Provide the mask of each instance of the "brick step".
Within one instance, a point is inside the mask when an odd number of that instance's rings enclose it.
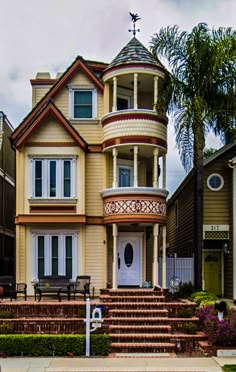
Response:
[[[166,301],[165,300],[165,296],[162,295],[160,296],[117,296],[103,295],[99,297],[102,302],[108,302],[109,304],[113,302],[117,302],[118,303],[122,302],[126,303],[131,302],[145,303],[146,302],[150,303],[152,302],[157,303]]]
[[[171,326],[169,325],[122,325],[116,324],[118,325],[110,325],[109,328],[109,332],[114,334],[115,333],[123,333],[125,332],[126,334],[131,333],[141,333],[139,334],[147,333],[147,332],[151,334],[154,333],[165,333],[163,332],[170,333],[171,331]]]
[[[162,296],[164,295],[164,291],[160,290],[154,291],[156,290],[150,289],[145,289],[141,288],[139,289],[113,289],[101,290],[101,295],[120,296]]]
[[[176,342],[177,340],[186,341],[192,340],[193,341],[202,341],[206,340],[206,336],[203,332],[199,332],[195,334],[174,333],[176,334],[161,333],[157,334],[143,333],[145,334],[129,333],[131,334],[123,333],[118,334],[116,333],[110,333],[110,337],[113,343],[114,342],[134,342],[138,343],[138,342],[142,343],[147,342]]]
[[[143,334],[131,333],[130,334],[122,333],[123,334],[110,333],[109,335],[112,342],[132,342],[136,343],[157,342],[170,342],[170,339],[171,335],[167,333],[161,334],[162,333],[156,334],[151,334],[147,333]]]
[[[170,352],[174,352],[176,345],[175,343],[156,343],[152,342],[148,343],[131,343],[125,342],[127,343],[114,343],[112,342],[110,346],[111,346],[111,351],[114,352],[128,353],[129,352],[133,353],[136,352],[157,353]]]
[[[104,303],[104,306],[108,307],[110,309],[127,309],[131,308],[138,309],[154,309],[158,310],[159,309],[164,309],[172,311],[170,312],[175,312],[179,309],[186,308],[190,308],[193,306],[188,304],[183,304],[180,302],[173,303],[163,302],[135,302],[129,301],[131,302],[108,302]]]
[[[154,310],[144,309],[138,310],[140,309],[131,309],[133,310],[127,309],[109,309],[109,312],[110,316],[115,317],[128,317],[126,318],[131,319],[134,317],[158,317],[158,316],[163,317],[168,316],[168,310],[164,309]]]

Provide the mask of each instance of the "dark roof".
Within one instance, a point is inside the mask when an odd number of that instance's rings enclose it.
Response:
[[[156,65],[160,67],[164,67],[163,66],[159,60],[155,58],[142,43],[135,37],[133,37],[129,42],[118,54],[109,65],[105,71],[115,66],[126,64],[141,63],[152,65]]]

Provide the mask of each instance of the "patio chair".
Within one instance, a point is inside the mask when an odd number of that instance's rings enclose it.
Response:
[[[12,301],[13,297],[15,299],[17,299],[17,294],[23,294],[24,296],[25,302],[27,299],[27,284],[25,283],[16,283],[15,285],[13,284],[10,290],[10,300]]]
[[[90,292],[91,276],[85,275],[79,275],[81,276],[77,276],[73,287],[74,299],[76,294],[83,294],[84,296],[84,301],[86,301],[86,296],[87,294],[90,299]]]

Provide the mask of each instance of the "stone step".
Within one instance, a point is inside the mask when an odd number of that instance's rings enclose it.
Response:
[[[152,334],[155,333],[165,333],[163,332],[170,333],[171,331],[171,326],[169,325],[122,325],[118,324],[116,325],[110,325],[109,328],[109,333],[127,333],[125,334],[134,333],[140,333],[138,334],[148,333]]]
[[[174,352],[176,345],[175,343],[165,342],[167,343],[154,343],[156,342],[142,343],[138,342],[138,343],[134,342],[116,343],[112,342],[111,345],[111,351],[113,352],[130,353],[128,352],[135,353],[133,352],[161,353],[165,353]]]
[[[133,310],[127,309],[109,309],[109,312],[110,316],[115,317],[126,317],[130,319],[133,317],[140,317],[144,318],[149,317],[159,317],[157,316],[163,317],[168,316],[168,310],[164,309],[152,310],[147,309],[140,309],[142,310],[136,309],[131,309]]]
[[[103,295],[99,297],[102,302],[107,302],[111,303],[114,302],[119,303],[121,302],[126,303],[133,302],[144,303],[149,302],[147,303],[155,302],[153,303],[164,302],[165,300],[165,296],[162,295],[158,296],[145,296],[147,295],[142,296],[138,295],[140,296],[134,295],[136,296],[124,296],[112,295],[114,296],[107,295]]]

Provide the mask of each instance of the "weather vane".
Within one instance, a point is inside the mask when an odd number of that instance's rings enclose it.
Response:
[[[132,31],[130,28],[128,31],[133,33],[134,37],[138,31],[139,33],[140,31],[140,29],[136,29],[135,24],[137,21],[141,19],[141,16],[140,18],[136,12],[136,14],[129,12],[130,16],[131,16],[131,20],[133,23],[133,27]]]

